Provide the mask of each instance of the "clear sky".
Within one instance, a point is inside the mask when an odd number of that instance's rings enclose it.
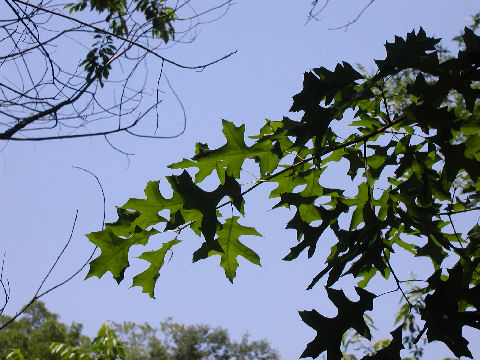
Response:
[[[4,274],[10,281],[12,298],[5,313],[11,314],[29,300],[68,238],[77,208],[79,217],[71,244],[49,281],[50,285],[62,280],[86,260],[93,247],[83,234],[100,230],[103,209],[101,196],[94,178],[72,167],[83,167],[96,174],[100,179],[106,194],[107,221],[115,221],[115,205],[123,205],[129,197],[142,197],[146,181],[160,179],[172,173],[166,166],[193,154],[195,142],[208,142],[212,147],[222,145],[221,118],[238,124],[246,123],[247,134],[254,134],[266,118],[277,120],[288,114],[292,96],[301,90],[304,71],[321,66],[333,68],[337,62],[346,61],[371,67],[374,59],[384,57],[384,43],[422,26],[428,34],[444,38],[446,46],[453,46],[449,39],[459,34],[469,16],[480,10],[476,1],[426,0],[376,1],[348,31],[327,29],[346,23],[354,17],[366,1],[331,1],[320,20],[305,24],[311,1],[263,1],[245,0],[237,2],[223,18],[201,27],[196,40],[190,44],[180,44],[166,51],[165,55],[180,62],[192,64],[203,63],[235,50],[237,54],[201,72],[187,71],[168,66],[164,70],[186,110],[188,126],[183,136],[170,140],[145,140],[122,136],[112,138],[122,150],[136,154],[128,159],[110,147],[101,138],[33,143],[8,143],[0,154],[0,253],[6,252]],[[201,240],[186,232],[180,237],[184,242],[163,270],[156,288],[157,299],[152,300],[138,288],[129,289],[132,275],[145,267],[140,263],[126,271],[126,281],[118,286],[108,273],[104,278],[83,280],[87,271],[43,299],[50,310],[60,314],[63,322],[81,321],[90,336],[107,320],[157,323],[168,317],[185,324],[202,323],[225,327],[237,338],[247,330],[253,338],[267,338],[280,352],[282,359],[297,359],[315,333],[300,320],[297,311],[315,308],[325,314],[335,315],[322,287],[309,291],[304,290],[321,266],[321,254],[308,261],[304,253],[297,262],[285,263],[281,259],[295,242],[295,232],[283,230],[287,213],[266,211],[276,202],[263,200],[264,192],[248,194],[247,218],[244,223],[255,227],[265,237],[245,240],[262,257],[262,269],[241,260],[234,284],[230,284],[215,258],[191,264],[191,255]],[[165,100],[160,107],[161,131],[171,134],[182,128],[182,112],[164,82]],[[437,347],[425,358],[430,359],[451,355],[445,347]],[[397,303],[398,295],[381,305],[386,309]],[[475,358],[480,358],[480,346],[472,344],[471,349]],[[149,64],[151,72],[159,71],[160,63],[152,60]],[[170,240],[169,235],[160,235],[158,242]],[[392,325],[389,317],[384,323],[387,329]]]

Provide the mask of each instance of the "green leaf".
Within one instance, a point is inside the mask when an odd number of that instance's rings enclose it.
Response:
[[[364,222],[363,213],[364,205],[371,206],[367,203],[369,199],[369,191],[367,182],[362,182],[358,187],[358,192],[355,198],[347,199],[342,200],[346,205],[351,206],[355,206],[355,210],[353,212],[350,224],[350,231],[356,228],[360,223]]]
[[[395,70],[399,69],[416,68],[414,69],[429,70],[438,65],[438,57],[436,53],[431,51],[436,51],[435,45],[441,40],[426,36],[425,30],[421,28],[416,35],[414,31],[407,34],[405,39],[395,35],[395,43],[386,43],[385,47],[387,52],[387,57],[383,60],[377,60],[375,61],[380,71],[379,77],[388,74],[393,74]]]
[[[132,245],[146,245],[150,236],[157,234],[159,232],[154,229],[148,231],[137,228],[134,234],[127,238],[117,237],[108,226],[105,230],[98,232],[94,232],[87,235],[90,241],[100,248],[101,254],[96,258],[90,262],[90,269],[85,279],[94,276],[101,277],[107,272],[111,272],[115,280],[119,283],[123,280],[125,269],[129,266],[128,257],[128,253]]]
[[[343,213],[348,211],[348,208],[340,202],[331,209],[327,209],[323,206],[315,207],[315,215],[318,215],[320,220],[322,221],[320,225],[314,227],[302,219],[302,215],[300,211],[301,205],[295,215],[287,224],[286,229],[295,229],[297,232],[297,239],[301,240],[297,245],[291,248],[289,254],[284,257],[283,260],[290,261],[297,258],[304,250],[308,248],[308,257],[310,258],[314,255],[317,243],[321,236],[327,228],[337,221],[338,217]]]
[[[131,287],[139,286],[143,288],[142,292],[149,294],[150,298],[155,298],[154,294],[154,290],[155,284],[159,276],[159,272],[163,265],[164,265],[166,253],[175,245],[181,242],[181,241],[175,238],[175,239],[163,244],[161,248],[155,251],[145,252],[141,254],[138,258],[148,261],[151,265],[147,269],[133,278],[133,282]]]
[[[350,165],[349,169],[347,173],[350,177],[352,180],[357,176],[358,172],[359,169],[364,168],[364,164],[363,155],[361,151],[360,150],[349,147],[350,148],[345,148],[345,153],[343,157],[349,161]]]
[[[473,357],[467,346],[468,342],[462,334],[462,327],[469,324],[469,318],[473,319],[478,318],[478,311],[480,308],[480,286],[470,287],[469,281],[465,279],[463,266],[459,263],[452,269],[448,269],[449,277],[443,282],[440,271],[435,272],[428,280],[429,288],[435,291],[425,297],[425,308],[421,310],[422,319],[425,321],[426,333],[429,341],[441,341],[446,344],[453,353],[458,357],[465,356],[471,358]],[[466,311],[459,308],[459,304],[463,301],[476,308],[476,311]]]
[[[218,236],[218,242],[221,247],[223,252],[213,251],[209,252],[208,256],[217,255],[221,256],[220,266],[224,268],[226,277],[232,282],[236,275],[236,270],[239,265],[237,260],[237,256],[241,256],[253,263],[260,266],[260,258],[254,251],[240,242],[239,237],[243,235],[247,235],[262,236],[254,228],[241,225],[238,222],[239,217],[235,216],[226,220],[221,229],[217,232]]]
[[[390,249],[390,244],[383,240],[382,231],[388,224],[388,222],[379,220],[368,205],[363,208],[363,216],[365,224],[363,228],[351,231],[342,230],[334,219],[331,227],[338,239],[337,243],[331,247],[331,252],[326,262],[327,264],[324,268],[312,281],[307,289],[311,289],[324,275],[329,274],[327,282],[327,286],[331,286],[338,281],[341,276],[351,274],[355,277],[364,277],[364,282],[362,286],[366,285],[365,281],[372,277],[372,273],[373,269],[381,271],[384,277],[387,277],[389,272],[384,258],[384,251]],[[351,268],[345,269],[349,263]]]
[[[297,168],[286,171],[270,180],[272,182],[277,182],[279,186],[270,192],[270,198],[280,197],[284,193],[289,193],[293,192],[296,187],[302,185],[308,185],[313,186],[317,189],[312,189],[312,191],[317,191],[319,187],[312,183],[315,182],[316,177],[318,181],[318,178],[323,170],[324,169],[314,169],[312,175],[312,171],[309,171],[311,166],[310,164],[306,164]],[[290,167],[286,166],[280,166],[284,169]],[[309,176],[314,176],[309,180]]]
[[[188,173],[185,170],[181,175],[168,177],[174,191],[184,199],[183,210],[196,210],[196,212],[188,212],[182,211],[182,215],[186,221],[194,221],[200,223],[200,229],[207,242],[213,240],[219,223],[217,219],[217,207],[222,199],[229,197],[236,208],[242,214],[244,201],[241,192],[240,184],[233,177],[226,176],[224,183],[219,185],[214,191],[209,192],[202,189],[195,184]]]
[[[455,145],[445,146],[440,150],[445,157],[444,176],[448,179],[449,183],[454,181],[461,170],[465,170],[469,175],[471,179],[475,182],[480,178],[480,172],[479,161],[475,159],[469,158],[466,156],[467,151],[466,144],[457,144]],[[470,148],[471,153],[477,152],[471,148]]]
[[[158,224],[160,222],[166,222],[165,218],[158,215],[159,211],[165,210],[169,210],[174,213],[182,208],[184,200],[178,193],[174,192],[172,198],[167,199],[162,196],[159,190],[159,181],[149,181],[145,189],[146,199],[141,199],[131,198],[120,208],[127,210],[133,210],[138,212],[139,216],[132,221],[130,226],[133,227],[138,226],[143,229],[146,229],[150,226]],[[123,235],[128,235],[124,233]]]
[[[199,170],[195,177],[195,182],[197,183],[202,181],[216,169],[220,182],[223,184],[225,180],[225,174],[236,179],[240,177],[240,171],[245,160],[251,158],[257,159],[259,163],[261,175],[266,175],[276,168],[279,160],[270,141],[261,139],[256,143],[248,148],[244,141],[245,124],[237,127],[232,123],[223,119],[223,130],[227,143],[218,149],[212,150],[205,146],[197,146],[196,154],[191,160],[187,159],[169,166],[169,168],[176,169],[183,169],[191,167],[198,167]]]
[[[403,324],[391,332],[392,338],[388,346],[376,352],[375,354],[371,355],[364,356],[361,360],[401,360],[400,352],[404,347],[402,343],[402,330]]]
[[[24,360],[24,357],[20,350],[21,349],[17,349],[11,352],[6,356],[6,360]]]
[[[290,111],[309,111],[319,104],[324,98],[328,105],[339,92],[346,92],[349,87],[356,85],[356,81],[364,77],[359,73],[346,61],[341,64],[337,64],[333,72],[323,67],[313,69],[313,71],[304,74],[303,88],[301,92],[293,97],[293,104]]]
[[[317,331],[316,337],[307,346],[300,358],[312,357],[316,358],[326,350],[328,359],[341,359],[342,355],[340,347],[344,333],[351,328],[355,329],[360,335],[368,339],[372,338],[371,337],[370,331],[364,319],[364,312],[373,309],[373,299],[377,296],[367,291],[357,287],[356,291],[360,298],[358,302],[352,302],[344,295],[343,291],[330,288],[326,289],[329,298],[338,309],[338,313],[336,317],[332,318],[327,318],[320,314],[315,310],[298,312],[305,323]]]

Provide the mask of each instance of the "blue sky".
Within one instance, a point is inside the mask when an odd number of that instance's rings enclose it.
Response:
[[[0,226],[1,230],[0,251],[6,253],[4,274],[10,281],[12,298],[5,313],[12,313],[29,300],[69,236],[76,209],[79,217],[71,244],[49,281],[50,286],[62,280],[86,260],[93,247],[83,234],[100,230],[103,209],[101,196],[94,178],[72,167],[82,167],[96,174],[102,183],[106,196],[107,221],[115,221],[115,205],[122,205],[130,197],[142,197],[146,181],[160,179],[172,173],[166,165],[192,155],[195,142],[208,142],[212,147],[222,145],[221,118],[246,126],[246,134],[254,134],[266,118],[277,120],[288,114],[292,96],[301,90],[303,72],[315,67],[333,68],[337,62],[344,61],[371,67],[374,59],[384,57],[384,42],[422,26],[428,34],[444,38],[447,46],[453,45],[449,40],[467,24],[467,18],[479,10],[475,1],[387,1],[374,3],[359,20],[345,31],[327,29],[346,23],[355,16],[365,2],[353,1],[332,1],[318,22],[305,23],[311,1],[263,1],[244,0],[237,2],[223,18],[201,27],[196,40],[190,44],[179,44],[164,53],[181,63],[200,64],[235,50],[237,54],[201,72],[180,70],[167,65],[165,73],[182,102],[187,114],[187,129],[181,137],[170,140],[145,140],[124,136],[111,137],[117,147],[135,154],[128,160],[99,138],[35,143],[8,143],[0,154]],[[237,338],[247,330],[253,338],[267,338],[280,352],[283,359],[296,359],[315,333],[300,321],[297,311],[315,308],[325,314],[334,315],[335,311],[320,287],[307,292],[305,288],[321,266],[321,254],[308,261],[304,255],[297,262],[285,263],[281,259],[295,242],[295,233],[284,229],[287,212],[268,212],[275,202],[266,200],[263,191],[248,194],[245,224],[255,227],[264,237],[245,240],[262,257],[262,269],[241,260],[234,284],[229,283],[215,258],[191,264],[191,255],[201,242],[193,234],[185,232],[180,237],[184,242],[162,272],[156,288],[157,299],[152,300],[138,288],[129,288],[132,275],[144,268],[141,262],[127,270],[126,281],[119,285],[108,275],[101,279],[92,278],[85,281],[86,269],[75,279],[43,298],[50,310],[60,314],[63,322],[81,321],[90,336],[107,320],[157,323],[168,317],[182,323],[202,323],[225,327]],[[160,131],[171,134],[182,128],[182,111],[164,82],[165,100],[159,108],[161,122]],[[378,320],[382,318],[399,296],[395,296],[382,302]],[[444,346],[434,347],[427,359],[451,355]],[[148,64],[153,74],[160,69],[160,64],[152,59]],[[474,357],[480,357],[480,345],[471,347]],[[159,236],[158,242],[170,240],[168,234]],[[389,317],[382,325],[388,330],[392,323]],[[332,174],[332,181],[343,174]],[[167,189],[163,180],[159,188]]]

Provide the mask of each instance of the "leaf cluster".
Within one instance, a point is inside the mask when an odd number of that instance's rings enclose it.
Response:
[[[111,328],[108,324],[103,324],[98,331],[97,335],[90,343],[76,346],[72,346],[64,343],[56,342],[52,342],[50,345],[51,354],[58,355],[63,360],[88,360],[92,359],[105,360],[114,360],[125,359],[124,347],[122,343],[118,338],[116,333]]]
[[[464,48],[446,60],[437,49],[440,39],[429,37],[422,28],[385,44],[386,58],[375,61],[377,68],[373,76],[363,75],[346,62],[337,65],[333,71],[320,67],[304,74],[303,90],[293,97],[292,112],[302,112],[301,120],[266,121],[249,146],[245,141],[244,128],[223,120],[224,145],[214,150],[199,142],[193,157],[171,165],[170,168],[184,170],[181,174],[166,177],[173,194],[171,198],[165,198],[158,189],[159,181],[149,182],[145,190],[146,199],[131,199],[118,209],[119,219],[101,231],[87,235],[103,252],[92,262],[88,276],[102,276],[109,270],[117,281],[122,281],[131,245],[147,245],[150,236],[166,231],[180,232],[187,227],[203,238],[203,244],[193,255],[194,261],[220,255],[220,264],[232,282],[238,264],[235,257],[242,256],[253,263],[260,264],[258,255],[239,241],[242,235],[259,235],[254,229],[238,223],[244,214],[244,195],[266,183],[277,184],[268,197],[279,199],[274,208],[285,207],[293,210],[294,215],[285,228],[296,230],[298,242],[283,259],[289,261],[295,260],[305,251],[310,259],[317,251],[317,244],[328,236],[333,237],[334,244],[317,276],[312,279],[308,289],[325,280],[327,293],[340,312],[335,318],[327,318],[314,310],[299,312],[303,320],[319,334],[306,348],[303,357],[316,357],[326,351],[328,359],[341,359],[340,345],[345,332],[352,328],[368,339],[370,332],[364,320],[365,312],[373,309],[376,295],[366,290],[375,274],[388,279],[403,293],[403,283],[390,263],[393,256],[425,257],[434,270],[422,290],[426,295],[420,318],[426,323],[418,336],[426,335],[428,341],[443,341],[456,356],[472,356],[461,332],[464,326],[480,329],[479,289],[479,227],[474,222],[466,236],[456,231],[452,217],[462,216],[480,208],[480,116],[478,109],[480,70],[480,37],[466,27],[462,38]],[[157,252],[139,256],[150,263],[150,268],[135,277],[133,282],[153,297],[153,289],[167,251],[174,245],[167,241]],[[393,340],[384,348],[364,359],[400,359],[402,344],[402,325],[392,330]],[[331,188],[325,186],[327,169],[338,164],[347,166],[345,177],[350,179],[348,186]],[[357,283],[358,302],[349,301],[341,290],[332,289],[343,276],[352,276]],[[405,97],[401,106],[392,106],[392,79],[407,74],[399,91]],[[247,165],[249,172],[258,173],[256,183],[249,187],[240,185],[241,172]],[[215,173],[218,179],[218,188],[206,192],[198,185]],[[186,169],[197,168],[194,181]],[[447,264],[446,258],[457,259],[453,266]],[[409,302],[409,311],[417,305]]]
[[[118,36],[128,36],[131,30],[127,25],[126,16],[130,16],[133,14],[128,14],[130,5],[134,7],[134,13],[138,12],[143,15],[145,23],[151,23],[151,31],[153,36],[162,39],[165,43],[174,37],[174,30],[172,22],[177,18],[172,7],[167,6],[166,0],[160,0],[156,1],[150,0],[135,0],[129,5],[126,0],[81,0],[76,3],[70,3],[64,6],[71,12],[79,12],[84,10],[89,6],[91,11],[95,11],[101,14],[106,14],[105,21],[112,33]]]
[[[153,38],[161,39],[165,43],[174,38],[175,32],[173,24],[177,17],[173,8],[167,6],[166,0],[135,0],[130,4],[125,0],[80,0],[79,2],[66,4],[65,7],[70,13],[83,11],[89,6],[90,10],[98,12],[100,14],[105,14],[105,18],[104,22],[107,27],[104,31],[99,30],[95,30],[94,42],[85,59],[81,63],[87,73],[87,82],[95,78],[99,80],[100,87],[104,86],[103,80],[108,78],[111,67],[110,63],[113,56],[117,51],[117,46],[114,42],[115,39],[123,40],[132,36],[139,36],[132,33],[132,27],[127,20],[133,18],[138,14],[142,15],[144,24],[148,24]]]

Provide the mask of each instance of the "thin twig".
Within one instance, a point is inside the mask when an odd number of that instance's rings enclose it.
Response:
[[[473,207],[465,209],[453,211],[448,211],[439,213],[439,215],[441,215],[448,216],[457,214],[471,211],[480,210],[480,206],[476,206],[474,207]]]
[[[397,276],[392,266],[391,265],[389,260],[385,253],[384,249],[383,252],[383,253],[385,261],[386,261],[387,265],[391,271],[392,274],[397,285],[398,290],[401,292],[403,297],[406,301],[409,307],[409,314],[413,306],[410,301],[406,295],[402,287],[401,286],[401,282]]]
[[[44,277],[37,290],[34,296],[35,298],[38,295],[45,282],[48,278],[62,256],[69,245],[71,241],[74,231],[78,217],[78,208],[76,211],[74,220],[70,235],[67,242],[66,243],[61,251],[58,255],[56,259],[47,273]]]
[[[106,199],[104,190],[102,185],[98,177],[92,172],[84,168],[76,166],[73,166],[73,168],[78,169],[87,173],[94,177],[101,191],[103,203],[103,212],[102,225],[102,229],[106,228],[105,227],[106,215]]]
[[[173,88],[166,74],[163,74],[166,80],[169,87],[180,106],[183,114],[183,127],[177,134],[164,136],[150,135],[139,134],[135,133],[130,130],[134,126],[131,126],[127,129],[125,129],[125,132],[136,137],[144,138],[159,139],[169,139],[176,138],[180,136],[185,133],[187,123],[187,119],[186,110],[180,98]]]
[[[320,13],[323,12],[328,5],[330,1],[331,0],[325,0],[325,1],[321,8],[316,11],[315,10],[315,9],[318,4],[318,0],[313,0],[311,4],[311,8],[308,15],[307,19],[307,23],[311,20],[317,20],[318,22],[318,18],[317,18]]]
[[[341,26],[336,27],[332,28],[329,28],[329,30],[337,30],[345,28],[345,29],[347,28],[358,20],[363,14],[375,1],[376,0],[370,0],[370,2],[362,8],[362,9],[354,19],[348,22],[348,23]],[[15,1],[17,0],[13,0]]]
[[[4,303],[0,309],[0,315],[4,313],[3,312],[9,301],[10,297],[10,291],[9,282],[7,278],[7,284],[5,284],[3,277],[4,272],[5,258],[6,254],[5,252],[2,260],[2,264],[0,272],[0,284],[2,287],[3,292],[5,297],[5,299]]]
[[[464,250],[464,249],[461,238],[456,230],[454,223],[451,217],[451,214],[448,214],[448,216],[450,224],[451,225],[458,242],[459,243],[461,248]]]
[[[364,153],[363,155],[364,159],[364,167],[366,182],[368,194],[368,200],[370,207],[372,210],[373,212],[375,209],[372,200],[371,186],[369,180],[368,170],[367,157],[367,149],[366,145],[367,141],[365,140],[363,143],[363,147]]]
[[[63,254],[65,250],[68,246],[72,238],[74,231],[78,214],[78,210],[77,210],[69,239],[52,266],[42,281],[34,296],[32,298],[26,305],[11,318],[6,322],[0,326],[0,331],[7,327],[7,326],[13,322],[21,315],[34,303],[39,299],[47,294],[72,280],[75,277],[89,264],[94,255],[96,251],[97,247],[95,247],[90,255],[80,268],[67,278],[59,283],[40,293],[40,291],[48,277],[56,266],[60,258]],[[102,230],[105,226],[106,210],[106,201],[104,191],[100,181],[97,176],[90,171],[86,169],[79,167],[73,167],[86,172],[95,178],[98,184],[102,194],[103,202],[103,209]]]
[[[70,235],[66,243],[47,273],[43,278],[37,290],[34,295],[28,303],[24,306],[16,314],[3,324],[0,327],[0,331],[6,327],[13,322],[21,315],[34,303],[40,298],[59,286],[63,285],[66,281],[56,285],[49,289],[40,294],[40,291],[46,281],[58,263],[58,262],[64,253],[70,242],[72,238],[76,224],[78,216],[78,211],[77,209],[75,216]]]

